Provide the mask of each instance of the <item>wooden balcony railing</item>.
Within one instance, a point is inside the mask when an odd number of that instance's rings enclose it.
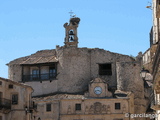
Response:
[[[2,112],[6,114],[7,113],[11,110],[11,100],[6,99],[2,98],[0,98],[0,112]]]
[[[36,74],[32,75],[23,75],[22,78],[23,82],[36,81],[42,81],[51,80],[55,80],[56,79],[57,73],[47,73],[43,74],[38,74],[34,75]]]

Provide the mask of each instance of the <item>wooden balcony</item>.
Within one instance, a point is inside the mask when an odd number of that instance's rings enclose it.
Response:
[[[56,79],[57,75],[57,73],[47,73],[43,74],[38,74],[34,75],[36,74],[32,75],[33,74],[29,75],[23,75],[22,77],[22,81],[25,82],[38,81],[45,81],[50,80],[51,81]]]
[[[6,99],[2,98],[0,98],[0,111],[1,113],[5,113],[6,114],[10,112],[11,108],[11,100]]]

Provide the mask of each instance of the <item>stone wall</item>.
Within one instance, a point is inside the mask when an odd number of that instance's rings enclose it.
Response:
[[[115,86],[117,85],[116,80],[116,62],[119,61],[134,61],[131,57],[114,53],[101,49],[96,48],[96,49],[81,48],[71,47],[66,48],[64,47],[57,47],[57,57],[59,61],[58,68],[58,72],[60,73],[58,77],[58,89],[59,91],[72,93],[76,92],[80,92],[84,91],[88,89],[88,83],[94,78],[99,77],[103,79],[108,83],[109,87]],[[112,65],[112,74],[111,76],[107,75],[99,75],[99,64],[103,64],[104,63],[111,63]]]
[[[5,105],[9,105],[9,103],[2,103],[4,102],[3,99],[8,100],[9,100],[11,105],[11,109],[8,109],[7,115],[6,113],[2,113],[6,110],[4,108],[2,109],[1,110],[0,116],[2,117],[2,120],[29,120],[30,118],[31,113],[30,115],[30,113],[26,114],[26,112],[25,107],[30,108],[31,106],[31,94],[33,91],[33,89],[29,86],[18,83],[8,79],[0,78],[1,85],[0,86],[1,100],[1,106],[2,104]],[[18,100],[16,104],[13,104],[12,101],[13,98],[12,97],[13,94],[17,94],[18,96]],[[9,88],[9,85],[13,85],[13,88]]]
[[[144,86],[142,78],[140,76],[141,64],[134,62],[136,63],[130,62],[117,62],[116,67],[117,65],[117,88],[118,90],[127,91],[132,91],[130,92],[134,93],[134,97],[135,103],[134,101],[135,109],[135,113],[145,113],[148,105],[146,105],[147,101],[145,100],[144,93]]]
[[[115,53],[101,49],[96,48],[94,49],[85,48],[69,47],[61,47],[57,46],[55,50],[44,50],[36,52],[36,53],[29,56],[20,58],[10,62],[8,65],[9,67],[9,78],[15,81],[22,81],[22,68],[20,64],[22,64],[26,59],[34,57],[47,56],[55,56],[58,60],[57,73],[59,73],[57,77],[57,80],[53,80],[52,82],[48,81],[36,82],[34,81],[30,82],[26,82],[26,84],[28,84],[33,87],[34,91],[33,96],[54,93],[58,92],[58,93],[62,92],[63,93],[82,93],[87,90],[88,90],[88,83],[93,79],[97,77],[99,77],[103,79],[107,82],[109,89],[113,89],[112,88],[116,89],[117,83],[117,79],[116,81],[117,76],[116,69],[116,62],[132,62],[135,60],[134,59],[126,55]],[[103,64],[104,63],[111,63],[112,65],[112,75],[99,75],[99,64]]]
[[[112,98],[108,99],[104,98],[86,98],[82,95],[71,95],[63,94],[59,95],[51,96],[44,97],[34,98],[33,99],[37,105],[37,110],[38,112],[33,113],[33,116],[35,116],[35,119],[41,118],[43,120],[63,120],[84,119],[88,120],[99,119],[111,120],[120,119],[128,120],[130,118],[125,117],[125,113],[129,113],[132,114],[134,113],[133,100],[133,94],[131,93],[129,93],[127,97],[121,98]],[[51,104],[51,109],[50,111],[46,111],[46,106],[47,104]],[[115,103],[120,103],[120,109],[116,109],[115,107]],[[80,104],[81,108],[82,109],[78,110],[76,108],[76,104]]]

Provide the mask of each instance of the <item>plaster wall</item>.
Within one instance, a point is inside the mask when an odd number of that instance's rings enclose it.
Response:
[[[41,118],[43,120],[59,120],[59,101],[57,100],[53,100],[55,101],[38,101],[36,102],[37,106],[37,111],[39,111],[34,113],[35,119]],[[49,111],[46,111],[46,104],[49,104],[47,103],[51,104],[51,111],[47,112]]]
[[[31,113],[26,114],[25,108],[27,105],[28,109],[30,105],[31,107],[31,93],[34,91],[29,87],[24,87],[22,84],[22,86],[18,83],[10,82],[10,80],[4,80],[0,79],[0,80],[2,83],[0,86],[0,91],[2,94],[2,96],[1,97],[11,101],[11,110],[6,114],[1,113],[0,116],[2,116],[2,120],[29,120],[29,114]],[[12,104],[12,95],[14,94],[18,94],[18,104]],[[9,85],[13,85],[13,88],[9,88]]]
[[[130,118],[125,117],[125,113],[133,113],[134,109],[132,106],[132,108],[128,108],[132,105],[133,100],[132,96],[131,98],[123,99],[100,99],[96,98],[92,99],[67,99],[55,100],[51,100],[35,101],[37,104],[37,113],[35,113],[36,119],[40,118],[44,120],[75,120],[79,119],[88,120],[95,120],[99,119],[106,120],[112,120],[117,118],[127,120]],[[51,103],[51,111],[49,112],[46,111],[46,104],[49,104],[47,103]],[[115,103],[121,103],[121,107],[120,110],[115,110]],[[80,111],[75,109],[75,104],[81,104],[81,109]],[[96,107],[95,105],[97,102],[101,105]],[[94,110],[99,110],[98,113],[93,113],[96,111]],[[110,106],[109,108],[107,107]]]

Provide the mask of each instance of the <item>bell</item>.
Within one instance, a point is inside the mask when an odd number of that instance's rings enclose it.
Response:
[[[70,41],[74,41],[73,37],[71,35],[70,40]]]
[[[73,31],[71,31],[70,30],[69,35],[74,35]]]

